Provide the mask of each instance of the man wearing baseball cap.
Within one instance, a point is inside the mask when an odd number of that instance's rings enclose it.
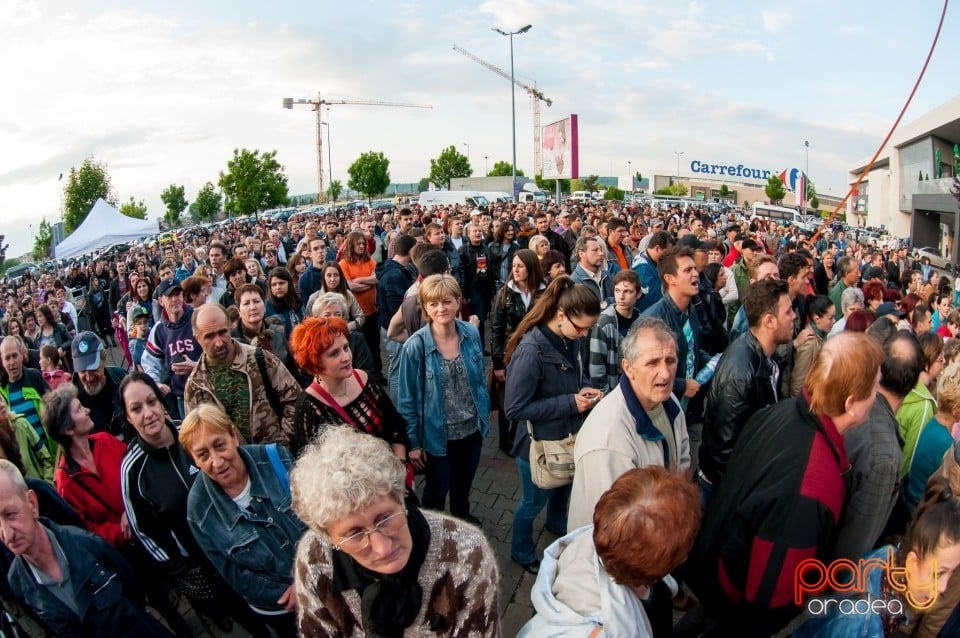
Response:
[[[167,400],[167,406],[172,412],[171,416],[175,419],[183,417],[183,394],[186,381],[203,352],[194,337],[191,322],[193,309],[184,303],[183,292],[180,283],[171,278],[161,281],[156,290],[156,295],[162,308],[161,320],[153,328],[147,340],[141,363],[144,371],[155,380],[167,399],[171,396],[177,400]]]
[[[119,386],[126,373],[125,368],[114,366],[106,366],[103,343],[94,332],[85,331],[78,334],[72,341],[71,350],[74,373],[72,381],[78,390],[77,397],[81,404],[90,410],[90,417],[94,424],[94,432],[108,432],[123,440],[122,425],[115,413],[115,406],[118,399]]]

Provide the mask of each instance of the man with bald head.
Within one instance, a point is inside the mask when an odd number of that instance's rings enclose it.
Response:
[[[229,320],[223,307],[218,304],[205,304],[194,312],[192,318],[193,334],[202,351],[201,358],[185,383],[184,398],[185,408],[188,412],[201,403],[212,403],[218,405],[230,416],[246,443],[279,443],[289,447],[293,441],[293,420],[296,402],[302,390],[300,386],[284,365],[275,355],[260,348],[241,343],[231,336]]]
[[[62,526],[41,517],[36,493],[28,488],[18,468],[4,458],[0,464],[0,535],[5,546],[14,557],[7,575],[9,586],[16,597],[30,608],[56,636],[135,636],[139,638],[170,637],[169,631],[144,609],[144,596],[138,580],[125,560],[102,538],[73,526]]]

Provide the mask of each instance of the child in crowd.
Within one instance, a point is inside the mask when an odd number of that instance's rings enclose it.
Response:
[[[150,329],[150,318],[149,311],[145,308],[141,306],[136,306],[131,310],[133,323],[129,334],[130,340],[129,344],[132,361],[132,370],[138,371],[142,371],[141,363],[142,357],[146,344]]]
[[[71,381],[71,375],[62,369],[62,361],[60,353],[57,347],[48,344],[40,347],[40,366],[43,377],[51,390],[55,389],[63,383]]]

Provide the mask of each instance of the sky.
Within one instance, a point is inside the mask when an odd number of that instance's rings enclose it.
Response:
[[[908,3],[822,0],[710,2],[593,0],[447,2],[422,0],[333,2],[166,1],[0,0],[0,83],[0,231],[11,244],[10,256],[29,252],[40,219],[59,220],[63,175],[90,156],[107,165],[118,200],[144,199],[152,220],[164,215],[159,193],[170,184],[184,184],[189,201],[206,181],[216,182],[235,148],[274,150],[288,177],[291,194],[317,192],[315,117],[308,106],[282,109],[282,98],[348,98],[432,105],[433,109],[334,105],[323,116],[329,124],[333,177],[347,183],[347,168],[363,151],[382,151],[389,159],[392,182],[415,182],[429,173],[429,161],[451,144],[468,156],[476,174],[511,155],[510,82],[452,50],[454,43],[509,72],[509,40],[490,29],[512,30],[531,23],[531,31],[514,37],[515,77],[542,90],[554,106],[541,108],[543,125],[575,112],[579,119],[581,175],[628,176],[628,167],[645,175],[673,173],[681,150],[680,174],[690,175],[690,160],[776,169],[805,166],[809,141],[809,174],[821,193],[845,190],[848,168],[874,153],[909,94],[934,35],[943,4],[930,0]],[[960,59],[960,16],[955,2],[948,12],[939,45],[904,121],[908,123],[956,95],[955,60]],[[529,175],[533,172],[533,129],[529,97],[516,90],[517,165]]]

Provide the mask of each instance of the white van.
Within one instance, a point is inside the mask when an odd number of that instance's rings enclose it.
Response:
[[[806,221],[803,215],[794,209],[775,205],[755,203],[752,208],[753,217],[757,217],[775,222],[779,224],[789,224],[807,231]]]
[[[489,203],[487,198],[479,192],[471,191],[425,191],[420,194],[419,199],[419,203],[422,207],[427,208],[434,206],[452,206],[456,205],[467,206],[471,208],[483,208],[487,207]]]
[[[490,191],[488,192],[480,192],[479,194],[486,198],[491,203],[503,203],[501,204],[513,203],[513,199],[509,193],[503,192]]]
[[[589,191],[575,191],[571,194],[570,198],[579,202],[584,203],[588,201],[593,201],[594,198],[592,193]]]

